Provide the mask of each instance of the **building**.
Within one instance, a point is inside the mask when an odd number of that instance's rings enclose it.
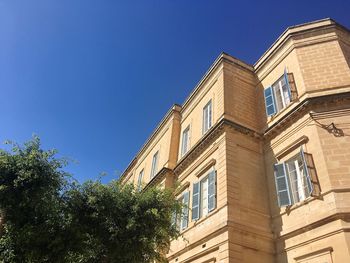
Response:
[[[184,237],[172,242],[167,256],[170,263],[254,262],[343,263],[350,261],[350,31],[329,18],[291,27],[282,34],[253,66],[224,53],[218,57],[183,104],[172,107],[121,176],[120,181],[133,183],[140,188],[155,185],[172,187],[175,181],[182,183],[177,197],[189,207],[177,221]]]

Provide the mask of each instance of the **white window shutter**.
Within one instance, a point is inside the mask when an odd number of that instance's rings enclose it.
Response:
[[[287,175],[285,166],[284,162],[279,164],[275,164],[274,167],[274,172],[276,188],[277,191],[278,203],[280,207],[286,206],[292,204],[291,200],[290,191]]]
[[[274,95],[274,93],[271,86],[267,88],[264,91],[265,104],[267,116],[271,116],[275,114],[276,112],[276,105]]]
[[[212,171],[211,171],[208,177],[208,210],[209,212],[216,208],[216,171],[214,170]]]
[[[181,229],[186,229],[188,226],[188,220],[189,214],[188,216],[189,211],[188,206],[189,208],[189,193],[188,191],[183,194],[183,203],[184,207],[182,209]]]
[[[198,182],[193,184],[193,188],[192,205],[192,220],[198,220],[200,216],[200,183]]]
[[[292,101],[291,88],[289,82],[288,74],[287,72],[287,68],[285,68],[284,73],[284,77],[286,84],[286,85],[288,89],[288,93],[290,101]]]
[[[309,193],[310,195],[313,191],[313,185],[311,181],[311,178],[307,163],[306,161],[305,154],[302,147],[300,149],[300,153],[302,158],[305,174],[306,175],[307,185]]]

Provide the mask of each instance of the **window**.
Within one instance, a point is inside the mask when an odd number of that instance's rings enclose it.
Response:
[[[203,109],[203,126],[202,128],[203,134],[207,132],[210,128],[212,125],[212,104],[211,99],[205,106]]]
[[[187,191],[182,195],[181,200],[183,206],[182,209],[182,213],[180,221],[180,229],[183,230],[187,228],[188,226],[188,222],[189,214],[188,216],[189,210],[189,192]]]
[[[289,105],[292,99],[291,89],[289,81],[291,74],[287,74],[286,70],[284,74],[284,75],[279,78],[273,85],[265,89],[264,92],[266,111],[267,115],[269,116],[273,115],[277,113]]]
[[[137,186],[137,190],[140,191],[142,190],[142,181],[144,172],[143,168],[139,174]]]
[[[189,215],[189,191],[187,191],[183,193],[179,199],[179,200],[182,204],[182,208],[181,215],[176,214],[175,212],[173,215],[173,224],[175,224],[177,228],[178,229],[183,230],[187,228],[188,227]]]
[[[188,151],[189,147],[189,138],[190,126],[189,126],[183,131],[182,136],[181,152],[181,156],[182,156]]]
[[[275,181],[278,198],[278,203],[280,207],[294,204],[299,202],[305,199],[311,195],[313,191],[313,182],[311,181],[311,177],[309,169],[310,165],[307,161],[306,154],[301,147],[300,153],[299,153],[290,159],[285,162],[278,163],[274,165],[274,169]]]
[[[158,151],[153,155],[152,164],[151,173],[150,177],[151,179],[155,176],[157,172],[158,160],[159,153]]]
[[[216,208],[216,171],[212,170],[208,175],[198,182],[193,184],[192,207],[192,220],[197,220],[201,217],[205,216],[209,213]]]

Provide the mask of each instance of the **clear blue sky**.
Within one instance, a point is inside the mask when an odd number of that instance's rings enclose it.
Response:
[[[104,171],[109,174],[104,181],[114,178],[125,168],[172,104],[182,103],[217,56],[224,51],[249,63],[254,63],[260,56],[288,26],[329,17],[350,28],[350,0],[316,1],[312,0],[294,1],[201,1],[161,0],[157,1],[77,0],[0,0],[0,142],[11,139],[21,143],[31,138],[33,132],[41,137],[44,148],[57,148],[61,154],[79,161],[66,168],[80,181],[97,178],[99,173]]]

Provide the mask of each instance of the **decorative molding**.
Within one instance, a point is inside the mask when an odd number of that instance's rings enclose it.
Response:
[[[130,172],[130,170],[136,165],[137,161],[137,158],[135,157],[129,164],[126,169],[122,172],[122,174],[119,179],[120,180],[128,180],[131,176],[131,175],[128,177],[125,176]]]
[[[142,191],[144,191],[153,186],[155,186],[159,183],[165,178],[167,174],[173,174],[173,170],[169,169],[170,168],[163,167],[148,183],[143,189]]]
[[[174,259],[200,245],[228,231],[229,229],[228,225],[225,225],[212,232],[208,235],[190,244],[184,248],[176,252],[168,257],[169,262],[170,261]],[[182,263],[186,262],[192,262],[187,260],[193,260],[197,258],[201,257],[216,250],[218,250],[221,245],[227,242],[228,241],[224,241],[222,242],[217,244],[212,247],[208,248],[205,250],[189,258],[184,261],[182,261]]]
[[[190,186],[190,182],[187,181],[183,184],[176,190],[175,195],[179,195],[181,193]]]
[[[255,72],[259,71],[266,63],[272,57],[290,40],[293,40],[297,38],[301,35],[310,33],[321,32],[327,30],[334,30],[337,28],[341,28],[343,27],[331,19],[327,18],[325,19],[319,20],[290,27],[287,28],[275,41],[263,54],[254,64]]]
[[[291,143],[283,149],[277,153],[276,152],[275,156],[277,160],[281,160],[281,158],[285,156],[289,153],[302,145],[307,143],[309,140],[309,138],[308,137],[304,135]]]
[[[327,194],[338,193],[350,193],[350,188],[334,188],[327,191],[321,193],[317,198],[312,196],[311,196],[308,198],[297,204],[292,205],[288,210],[288,212],[286,208],[284,211],[277,214],[272,215],[271,218],[274,220],[283,216],[284,215],[292,213],[290,212],[292,211],[299,208],[300,207],[304,206],[304,205],[317,200],[323,200],[325,196],[329,195]]]
[[[298,261],[301,260],[305,259],[318,255],[331,254],[333,251],[333,247],[327,247],[316,251],[305,254],[304,255],[295,257],[294,260]]]
[[[191,163],[191,167],[184,173],[182,173],[180,177],[180,175],[178,175],[179,177],[177,178],[179,181],[180,182],[184,180],[189,174],[193,173],[193,171],[209,158],[209,156],[213,154],[218,148],[220,143],[221,143],[221,139],[220,141],[215,142],[215,144],[204,154],[198,159],[194,162]]]
[[[321,219],[316,221],[316,222],[311,223],[304,226],[288,233],[284,234],[281,235],[277,237],[277,240],[285,240],[301,234],[321,226],[337,220],[350,221],[350,213],[345,212],[343,213],[336,213],[327,217]],[[344,229],[344,231],[350,231],[350,229]]]
[[[203,174],[209,169],[216,164],[216,160],[214,158],[212,159],[203,166],[199,171],[195,173],[195,176],[199,178],[202,174]]]
[[[180,262],[182,263],[190,263],[199,258],[204,256],[217,250],[219,250],[219,246],[215,246],[211,248],[198,253],[198,254],[195,255],[188,258],[183,261]],[[205,263],[216,262],[216,258],[214,257],[211,258],[204,261],[202,262]]]
[[[327,107],[341,103],[348,105],[350,104],[350,92],[346,92],[344,93],[336,94],[307,98],[302,102],[295,108],[282,117],[279,121],[277,121],[264,131],[264,136],[265,140],[269,140],[279,134],[284,130],[290,125],[295,122],[295,120],[304,114],[308,111],[311,111],[312,108],[316,106],[327,106]]]
[[[202,78],[197,84],[194,89],[191,93],[185,100],[185,101],[182,106],[183,109],[187,107],[187,106],[197,94],[201,88],[205,85],[206,81],[212,76],[213,72],[218,69],[221,64],[222,66],[222,62],[228,62],[228,63],[236,65],[247,70],[252,71],[254,70],[253,66],[246,63],[224,52],[222,52],[216,59],[213,63],[209,68]]]
[[[176,118],[176,114],[180,114],[181,108],[181,106],[177,104],[174,104],[168,111],[162,119],[155,129],[148,138],[136,155],[136,156],[127,167],[120,177],[120,179],[125,177],[128,170],[133,167],[134,163],[134,162],[139,160],[139,157],[151,143],[156,137],[164,127],[167,122],[172,118],[170,117]]]
[[[193,161],[201,155],[205,149],[211,145],[220,135],[224,133],[224,131],[228,129],[232,129],[245,135],[247,135],[256,139],[262,139],[262,135],[255,131],[242,125],[226,119],[223,119],[217,123],[212,127],[210,129],[202,138],[199,142],[198,142],[180,159],[178,163],[174,169],[175,174],[178,175],[182,173],[189,165],[193,163]]]

